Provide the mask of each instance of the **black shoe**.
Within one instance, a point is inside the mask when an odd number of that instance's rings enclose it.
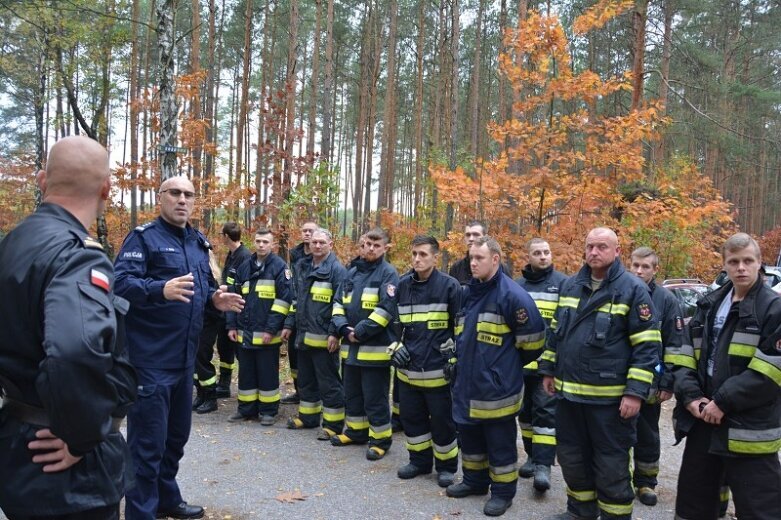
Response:
[[[512,500],[508,499],[504,499],[499,497],[491,497],[486,503],[483,511],[485,515],[490,516],[501,516],[509,509],[512,504]]]
[[[228,422],[235,423],[247,421],[257,421],[259,417],[255,416],[246,416],[238,412],[228,418]]]
[[[376,461],[381,459],[387,454],[387,450],[380,448],[376,446],[370,446],[366,452],[366,459],[372,461]]]
[[[542,465],[535,465],[534,477],[533,486],[536,490],[540,492],[544,492],[551,488],[550,478],[550,473],[551,471],[550,466]]]
[[[421,468],[411,463],[410,463],[403,466],[398,469],[397,474],[398,478],[403,479],[411,479],[417,476],[431,473],[431,468],[427,469]]]
[[[298,404],[300,403],[300,399],[298,393],[293,392],[295,393],[289,395],[285,397],[280,399],[280,404]]]
[[[466,497],[472,495],[486,495],[488,492],[488,488],[477,488],[467,485],[462,482],[460,483],[451,485],[447,487],[446,492],[446,496],[454,498],[461,498]]]
[[[438,473],[437,479],[438,487],[446,488],[454,484],[455,475],[448,471],[442,471]]]
[[[553,516],[545,517],[545,520],[599,520],[599,516],[587,517],[580,516],[568,511],[567,512],[561,513]]]
[[[260,418],[260,424],[264,426],[270,426],[274,425],[277,419],[277,417],[276,416],[268,415],[262,415]]]
[[[638,500],[643,504],[647,506],[655,506],[657,503],[657,496],[653,488],[647,487],[639,487],[636,492]]]
[[[204,517],[204,508],[200,506],[190,505],[185,502],[181,502],[174,510],[163,512],[158,511],[155,518],[194,519],[199,519]]]
[[[215,411],[219,408],[215,399],[206,399],[200,406],[195,409],[196,414],[203,414],[210,413]]]
[[[231,395],[229,386],[225,386],[217,385],[215,389],[215,394],[216,398],[230,398]]]
[[[203,404],[206,399],[205,392],[200,386],[196,386],[196,397],[192,404],[192,410],[195,411]]]
[[[535,470],[535,465],[530,456],[523,465],[519,469],[518,474],[519,472],[519,477],[524,478],[530,478],[534,476]]]

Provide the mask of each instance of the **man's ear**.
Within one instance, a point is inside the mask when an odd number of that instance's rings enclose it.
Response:
[[[36,176],[36,182],[42,194],[45,194],[46,190],[47,183],[46,174],[45,170],[40,170]]]
[[[101,188],[100,197],[101,195],[101,200],[108,200],[108,199],[110,195],[111,184],[110,177],[107,177],[104,182]]]

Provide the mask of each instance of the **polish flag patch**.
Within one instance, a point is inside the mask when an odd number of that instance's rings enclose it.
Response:
[[[105,291],[109,293],[110,287],[109,279],[107,275],[100,271],[92,268],[91,273],[91,283],[94,285],[99,287]]]

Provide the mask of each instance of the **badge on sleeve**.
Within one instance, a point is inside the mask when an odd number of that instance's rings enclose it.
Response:
[[[648,304],[643,303],[638,305],[638,314],[639,318],[643,321],[649,321],[652,317],[652,312]]]
[[[285,269],[284,274],[287,280],[289,280],[292,278],[292,274],[290,269]]]
[[[781,339],[779,339],[775,344],[775,349],[777,352],[781,352]]]
[[[684,321],[682,317],[680,316],[676,316],[675,319],[675,326],[677,331],[682,331],[684,326]]]
[[[102,289],[106,292],[109,292],[110,286],[109,279],[107,275],[100,271],[96,269],[91,269],[91,283],[96,286]]]
[[[525,308],[521,308],[517,310],[516,315],[516,320],[519,324],[523,325],[527,323],[529,318],[528,312]]]
[[[391,284],[388,284],[386,288],[387,295],[392,298],[395,297],[396,289],[395,285]]]

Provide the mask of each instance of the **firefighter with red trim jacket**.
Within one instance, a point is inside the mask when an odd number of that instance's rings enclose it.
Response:
[[[260,229],[255,234],[254,243],[256,252],[239,267],[236,273],[234,290],[241,293],[247,302],[242,313],[229,312],[225,315],[230,339],[241,344],[238,350],[239,371],[238,386],[238,410],[228,421],[235,422],[260,419],[261,425],[270,426],[276,422],[280,401],[279,376],[279,349],[281,342],[280,334],[292,300],[291,273],[284,261],[272,252],[275,236],[267,229]]]
[[[534,477],[533,486],[537,491],[544,492],[550,488],[550,471],[555,459],[556,441],[555,417],[556,399],[548,395],[542,386],[542,379],[537,372],[537,359],[524,367],[524,382],[525,390],[523,404],[518,418],[524,447],[527,454],[527,460],[519,469],[519,476],[523,478]],[[515,281],[526,290],[533,299],[548,327],[558,304],[560,284],[568,277],[553,268],[551,251],[548,242],[541,238],[532,238],[527,245],[529,263],[522,269],[522,276]]]
[[[458,281],[435,268],[439,258],[439,243],[433,236],[416,236],[411,243],[413,269],[401,278],[398,291],[398,309],[403,341],[395,345],[391,362],[397,369],[400,403],[404,412],[401,418],[407,439],[410,462],[397,471],[398,478],[407,479],[430,473],[434,467],[438,475],[437,481],[440,488],[452,485],[458,462],[457,432],[452,417],[452,399],[448,382],[444,378],[444,367],[448,361],[440,347],[448,341],[453,341],[456,316],[460,309],[462,289]]]
[[[692,520],[716,518],[719,513],[720,489],[725,480],[732,492],[737,517],[764,520],[781,519],[781,470],[778,453],[781,448],[781,299],[765,285],[760,271],[762,255],[757,242],[744,232],[729,237],[723,246],[722,255],[729,282],[700,300],[695,314],[688,326],[691,340],[677,351],[665,350],[665,361],[673,363],[677,406],[673,414],[676,439],[687,438],[679,472],[675,514],[675,519]]]
[[[545,350],[539,361],[539,373],[544,376],[543,384],[549,394],[558,396],[556,415],[557,455],[567,487],[567,512],[556,517],[563,519],[631,519],[634,496],[629,469],[629,453],[636,440],[636,423],[641,404],[649,395],[658,363],[661,338],[658,322],[647,285],[624,269],[619,258],[620,248],[616,234],[608,228],[595,228],[587,235],[585,247],[585,266],[561,285],[558,305],[547,338]]]
[[[458,498],[474,495],[485,495],[490,489],[491,497],[484,506],[484,514],[499,517],[511,506],[517,487],[517,415],[520,409],[523,395],[523,366],[538,357],[544,344],[545,324],[529,294],[504,273],[501,263],[501,248],[494,238],[486,236],[476,239],[470,249],[470,268],[474,279],[464,289],[462,310],[457,321],[456,360],[450,362],[447,374],[453,382],[453,417],[457,426],[462,456],[463,481],[446,488],[446,496]]]
[[[399,278],[395,268],[385,261],[384,255],[388,248],[389,238],[384,230],[377,228],[366,234],[361,258],[354,260],[337,294],[334,304],[332,322],[333,330],[342,338],[341,355],[344,362],[343,368],[346,414],[346,427],[343,433],[330,437],[333,446],[344,446],[350,444],[369,444],[366,454],[367,460],[378,460],[384,457],[392,442],[391,414],[388,399],[390,383],[390,354],[387,348],[398,339],[391,326],[397,315],[396,301]]]

